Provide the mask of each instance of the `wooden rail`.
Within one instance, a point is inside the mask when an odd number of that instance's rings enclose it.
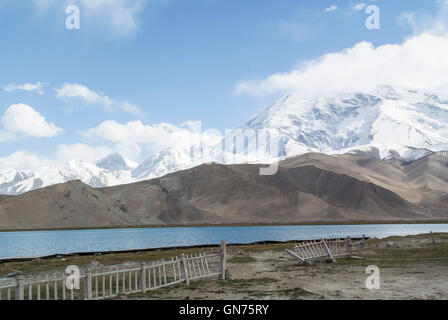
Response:
[[[11,283],[0,285],[0,300],[101,300],[129,294],[141,293],[181,283],[189,285],[190,281],[208,277],[217,276],[221,279],[226,279],[226,242],[222,241],[219,253],[182,254],[178,257],[172,257],[169,261],[161,260],[148,263],[144,261],[139,267],[125,268],[121,266],[113,266],[86,269],[84,273],[79,276],[79,288],[67,289],[66,281],[70,281],[69,276],[65,274],[50,276],[46,275],[43,279],[35,279],[26,281],[22,275],[17,276]]]
[[[362,240],[357,242],[353,242],[350,237],[344,239],[338,238],[314,240],[315,241],[306,241],[296,245],[290,250],[286,248],[286,253],[288,254],[303,264],[305,264],[312,261],[312,260],[326,258],[332,262],[336,262],[336,257],[340,257],[343,256],[348,257],[352,256],[354,252],[359,252],[363,249],[365,242],[365,237],[363,236]]]

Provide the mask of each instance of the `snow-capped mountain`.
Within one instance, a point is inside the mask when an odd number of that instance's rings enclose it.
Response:
[[[367,151],[373,148],[377,149],[382,159],[387,159],[393,151],[408,161],[416,160],[434,151],[448,149],[448,99],[443,99],[432,93],[420,90],[393,87],[383,85],[378,87],[373,92],[335,95],[305,98],[300,94],[289,94],[280,99],[268,108],[259,113],[240,128],[244,132],[250,129],[254,130],[258,135],[263,134],[278,139],[278,157],[283,158],[310,152],[333,154],[349,152],[354,150]],[[152,178],[182,169],[186,169],[205,162],[231,163],[246,162],[248,157],[238,157],[229,162],[224,152],[226,137],[222,142],[203,151],[201,160],[194,160],[189,156],[191,149],[172,148],[152,156],[132,172],[135,178]],[[249,157],[253,159],[274,159],[273,155],[264,153]],[[245,147],[250,143],[246,140]]]
[[[11,169],[0,171],[0,194],[7,194],[12,195],[19,194],[43,187],[74,180],[80,180],[89,185],[95,187],[101,187],[117,185],[134,181],[130,175],[130,170],[136,166],[136,164],[117,154],[112,154],[100,161],[99,164],[109,164],[109,169],[105,169],[91,163],[80,160],[71,160],[61,166],[53,167],[41,167],[34,171],[19,171]],[[129,166],[125,169],[121,171],[123,161]],[[111,159],[117,160],[114,163]]]
[[[294,94],[286,96],[248,122],[243,128],[261,129],[279,137],[280,141],[280,155],[289,156],[304,152],[315,152],[332,153],[345,149],[374,144],[387,146],[396,145],[418,148],[439,149],[444,147],[448,142],[448,102],[443,102],[435,95],[420,91],[405,89],[397,89],[387,86],[381,86],[372,94],[347,94],[334,97],[321,97],[310,99],[302,99],[300,95]]]
[[[379,86],[375,91],[364,93],[349,93],[310,97],[295,93],[285,96],[241,126],[239,132],[235,133],[237,138],[246,138],[242,144],[244,152],[237,152],[232,144],[229,149],[229,141],[234,141],[232,136],[223,137],[220,143],[210,146],[186,146],[171,148],[152,155],[139,165],[116,153],[110,155],[94,164],[83,161],[71,161],[58,168],[41,168],[33,172],[20,172],[13,169],[0,171],[0,194],[16,194],[57,183],[78,179],[94,187],[109,186],[159,177],[172,172],[189,168],[203,163],[216,162],[225,164],[249,162],[270,162],[278,157],[283,158],[310,152],[333,154],[352,152],[369,152],[375,148],[382,159],[387,160],[394,152],[409,161],[416,160],[433,152],[448,149],[448,100],[427,91],[387,86]],[[268,146],[261,137],[269,137],[271,142],[278,140],[278,149]],[[248,146],[258,146],[257,153]]]
[[[132,171],[132,177],[139,180],[149,179],[162,176],[169,173],[192,167],[196,163],[192,159],[190,151],[190,148],[173,147],[152,155]]]
[[[139,164],[128,159],[117,153],[113,153],[97,162],[96,165],[97,167],[111,171],[116,171],[131,170],[137,168]]]

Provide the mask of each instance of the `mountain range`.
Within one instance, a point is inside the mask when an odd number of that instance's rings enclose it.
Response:
[[[301,223],[308,222],[323,223],[340,222],[448,221],[448,152],[437,152],[410,163],[393,151],[386,161],[381,158],[376,148],[366,152],[361,151],[337,155],[328,155],[320,153],[309,153],[287,159],[280,162],[278,171],[275,175],[265,176],[259,175],[259,164],[224,165],[215,163],[202,165],[158,178],[128,184],[102,188],[93,188],[78,180],[50,186],[15,196],[4,196],[0,200],[0,230],[16,230],[62,228],[83,228],[178,225],[248,224]]]
[[[200,157],[191,157],[194,146],[174,147],[155,154],[138,164],[117,153],[112,154],[94,164],[79,160],[72,160],[58,167],[42,168],[32,171],[2,170],[0,177],[0,229],[71,228],[179,224],[256,223],[278,223],[346,221],[380,221],[448,219],[448,152],[443,150],[448,149],[448,99],[422,90],[380,86],[370,93],[350,93],[305,97],[297,93],[286,95],[258,114],[229,136],[223,137],[220,143],[208,146],[198,145],[202,152]],[[280,158],[278,173],[271,176],[259,176],[260,163],[269,163]],[[242,141],[242,150],[227,149],[225,143],[234,139]],[[265,136],[278,141],[278,149],[259,142]],[[255,154],[250,144],[262,147]]]
[[[245,123],[233,134],[238,138],[244,139],[244,134],[250,130],[257,132],[255,136],[246,135],[244,154],[235,152],[235,157],[226,157],[225,142],[227,137],[223,137],[220,143],[202,148],[201,158],[192,157],[192,146],[173,147],[154,154],[140,164],[134,162],[117,153],[112,154],[95,163],[78,160],[72,160],[60,166],[39,168],[33,171],[21,171],[13,168],[0,170],[0,194],[15,195],[59,183],[75,180],[79,180],[93,187],[112,186],[155,178],[174,172],[210,162],[225,164],[232,164],[252,162],[272,162],[277,156],[282,159],[310,152],[330,154],[340,154],[356,150],[367,151],[373,148],[378,150],[381,158],[386,160],[394,151],[407,161],[417,160],[434,152],[448,149],[448,100],[427,91],[380,85],[371,93],[349,93],[310,97],[305,97],[298,93],[286,95]],[[250,153],[248,146],[252,143],[258,143],[261,133],[278,140],[278,149],[276,153],[268,152],[268,147],[255,155]]]

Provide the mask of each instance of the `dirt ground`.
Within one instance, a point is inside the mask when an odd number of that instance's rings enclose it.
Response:
[[[363,259],[338,259],[336,264],[317,262],[304,267],[285,253],[283,249],[293,247],[292,243],[258,245],[228,246],[228,267],[232,278],[223,281],[212,278],[193,282],[188,286],[183,284],[147,292],[146,294],[136,294],[118,297],[118,299],[231,299],[239,300],[256,299],[423,299],[448,299],[448,234],[433,234],[435,245],[430,234],[404,237],[390,237],[382,240],[370,239],[361,255]],[[75,257],[64,259],[64,264],[71,263],[80,265],[93,262],[107,265],[118,262],[131,264],[180,254],[178,250],[137,253],[105,255],[92,257]],[[37,261],[0,264],[0,276],[13,269],[35,274],[52,270],[61,265],[61,258],[47,261]],[[368,290],[365,283],[368,276],[365,269],[371,265],[377,266],[380,271],[380,289]],[[191,252],[200,252],[206,249],[187,249]]]
[[[195,282],[188,286],[181,286],[159,290],[143,295],[136,295],[125,298],[140,299],[231,299],[239,300],[254,299],[421,299],[448,299],[448,234],[434,234],[435,248],[430,235],[399,237],[392,237],[380,240],[372,239],[367,242],[367,247],[362,255],[366,259],[338,259],[336,264],[316,263],[310,266],[299,265],[294,259],[285,254],[280,245],[269,250],[259,250],[263,248],[231,248],[228,266],[231,274],[231,280],[219,281],[213,279]],[[365,269],[372,264],[378,266],[380,271],[380,290],[368,290],[365,283],[368,276]]]

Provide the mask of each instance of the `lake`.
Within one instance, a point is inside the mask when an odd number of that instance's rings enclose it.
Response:
[[[219,244],[221,240],[225,240],[229,243],[250,243],[260,241],[269,241],[308,240],[326,237],[358,237],[365,236],[382,238],[393,235],[401,236],[432,232],[448,232],[448,224],[374,224],[370,225],[319,225],[297,226],[254,226],[208,227],[154,228],[130,229],[69,230],[57,231],[34,231],[12,232],[0,232],[0,259],[24,257],[38,257],[55,254],[63,254],[85,252],[115,251],[180,246],[188,246],[210,244]]]

